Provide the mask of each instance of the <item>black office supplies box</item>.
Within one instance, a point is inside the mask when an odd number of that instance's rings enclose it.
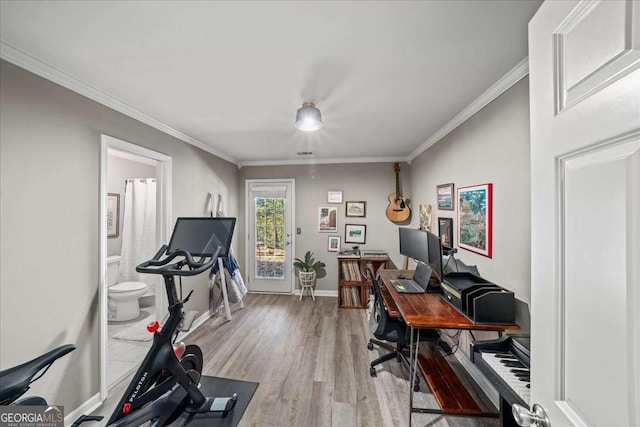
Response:
[[[453,272],[445,275],[442,285],[443,297],[469,319],[475,322],[513,324],[515,320],[515,300],[513,292],[508,291],[503,288],[476,275],[466,272]]]

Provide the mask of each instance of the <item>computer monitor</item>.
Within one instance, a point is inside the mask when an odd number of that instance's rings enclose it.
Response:
[[[436,235],[430,232],[426,231],[428,243],[428,260],[427,262],[431,267],[433,271],[438,277],[441,282],[443,278],[442,255],[442,248],[440,238]]]
[[[429,249],[427,231],[402,227],[399,230],[399,234],[400,254],[424,263],[429,263],[429,256],[428,251]]]
[[[228,255],[235,225],[236,218],[222,218],[196,217],[194,218],[178,218],[175,226],[168,246],[167,253],[170,254],[178,250],[184,250],[188,252],[193,256],[200,256],[209,257],[214,255],[218,247],[222,248],[218,256],[224,257]]]

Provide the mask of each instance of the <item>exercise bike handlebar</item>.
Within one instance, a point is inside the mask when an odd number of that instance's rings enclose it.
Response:
[[[208,261],[199,262],[195,261],[190,253],[185,250],[177,250],[169,254],[164,259],[160,259],[165,253],[168,247],[167,245],[163,245],[153,258],[140,264],[136,267],[136,271],[140,273],[160,274],[165,275],[188,276],[197,275],[211,268],[215,262],[222,247],[218,247],[213,255],[207,256]],[[179,257],[185,258],[175,263],[169,264]],[[183,269],[186,265],[188,269]]]

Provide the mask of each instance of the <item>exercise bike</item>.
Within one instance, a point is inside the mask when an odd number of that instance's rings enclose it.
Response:
[[[36,358],[17,366],[1,371],[0,372],[0,406],[8,405],[15,406],[49,406],[45,398],[38,396],[30,396],[22,397],[30,388],[31,384],[43,376],[53,364],[58,359],[75,350],[75,346],[71,344],[67,344],[56,348]],[[104,418],[100,416],[83,415],[73,423],[71,427],[75,427],[86,421],[100,421]]]
[[[207,397],[198,389],[203,365],[202,349],[195,345],[174,344],[178,335],[178,327],[184,315],[183,306],[190,298],[192,291],[182,300],[178,298],[174,277],[195,276],[211,269],[218,256],[227,256],[235,224],[235,218],[178,218],[168,245],[164,245],[152,259],[137,266],[136,272],[163,275],[169,306],[169,317],[161,328],[157,321],[148,325],[147,329],[154,334],[152,345],[106,425],[114,427],[137,426],[150,421],[150,426],[187,425],[197,414],[214,413],[225,418],[233,409],[237,401],[237,393],[229,397]],[[192,257],[199,257],[197,262]]]

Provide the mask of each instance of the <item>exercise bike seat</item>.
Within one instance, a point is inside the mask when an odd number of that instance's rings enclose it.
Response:
[[[8,405],[24,394],[29,388],[30,383],[33,381],[33,377],[44,369],[48,369],[51,364],[56,360],[77,348],[72,344],[68,344],[63,346],[56,348],[32,360],[17,366],[1,371],[0,372],[0,405]]]

